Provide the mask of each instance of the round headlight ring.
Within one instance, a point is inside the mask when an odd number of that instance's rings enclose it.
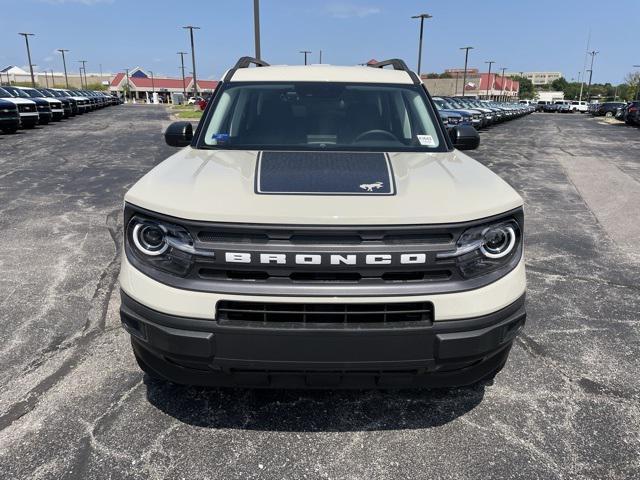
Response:
[[[516,243],[516,234],[512,226],[508,225],[502,225],[504,226],[490,227],[485,230],[482,235],[485,236],[487,232],[496,229],[501,229],[506,236],[505,241],[501,244],[499,248],[490,248],[483,242],[480,248],[481,253],[488,258],[495,259],[503,258],[512,251]]]
[[[153,256],[157,256],[163,254],[168,249],[169,245],[166,240],[166,232],[162,225],[142,223],[137,223],[133,229],[132,235],[133,241],[138,250],[146,255]],[[146,232],[148,234],[150,229],[159,230],[162,234],[162,240],[156,245],[152,244],[149,240],[144,238]]]

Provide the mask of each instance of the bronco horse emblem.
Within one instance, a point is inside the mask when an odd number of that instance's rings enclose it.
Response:
[[[359,185],[360,188],[368,192],[373,192],[374,189],[379,189],[383,187],[383,182],[378,181],[378,182],[373,183],[369,184],[363,184]]]

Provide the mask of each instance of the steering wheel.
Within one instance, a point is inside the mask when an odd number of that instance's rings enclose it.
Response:
[[[354,139],[354,143],[362,140],[366,137],[376,135],[383,136],[391,139],[397,142],[399,141],[397,137],[392,133],[388,131],[379,129],[371,129],[373,130],[366,131],[360,134]]]

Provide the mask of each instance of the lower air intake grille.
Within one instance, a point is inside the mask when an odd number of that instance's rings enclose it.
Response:
[[[232,322],[292,323],[312,324],[316,323],[327,324],[351,324],[374,323],[379,324],[409,322],[433,322],[433,306],[431,302],[391,303],[360,303],[348,304],[304,303],[281,303],[220,301],[217,305],[217,311],[216,320],[221,323]]]

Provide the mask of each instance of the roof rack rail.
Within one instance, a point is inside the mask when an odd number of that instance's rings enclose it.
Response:
[[[258,67],[270,66],[270,64],[262,60],[247,56],[239,58],[234,67],[234,69],[244,68],[248,68],[252,63]]]
[[[406,64],[402,59],[394,58],[367,65],[374,68],[382,68],[388,65],[392,65],[394,70],[400,70],[410,72],[410,70]]]
[[[392,65],[394,70],[405,71],[411,78],[414,84],[419,85],[421,82],[417,75],[412,71],[409,68],[405,62],[402,59],[395,58],[391,59],[385,60],[367,65],[370,67],[377,68],[382,68],[389,65]]]
[[[235,72],[239,69],[246,68],[253,64],[257,67],[263,67],[270,66],[270,64],[262,60],[247,56],[239,58],[234,67],[230,69],[224,78],[222,82],[229,82],[233,76]]]

